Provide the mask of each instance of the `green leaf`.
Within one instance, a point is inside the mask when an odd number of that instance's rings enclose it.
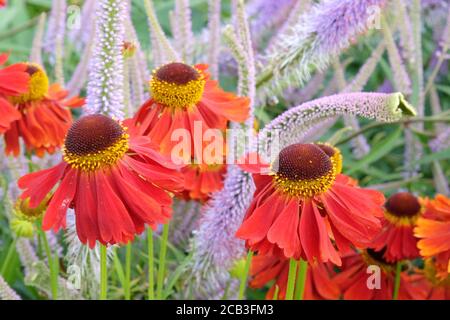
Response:
[[[191,251],[191,252],[184,260],[174,271],[170,276],[168,280],[168,283],[166,287],[163,292],[163,300],[167,299],[172,292],[172,289],[175,285],[178,280],[185,271],[193,256],[193,251]]]
[[[114,251],[113,258],[114,268],[116,272],[122,287],[124,287],[123,286],[125,282],[125,276],[123,268],[117,253],[117,251]]]
[[[399,127],[390,134],[387,138],[380,141],[377,145],[373,146],[369,154],[360,160],[354,163],[354,165],[345,173],[351,174],[376,161],[382,158],[387,154],[398,146],[402,144],[402,141],[399,139],[402,133],[402,129],[403,128]]]

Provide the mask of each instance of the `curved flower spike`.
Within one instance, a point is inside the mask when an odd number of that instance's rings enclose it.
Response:
[[[231,166],[224,184],[224,189],[213,196],[209,206],[205,211],[199,227],[193,240],[195,250],[193,258],[194,277],[198,278],[200,283],[204,278],[225,280],[228,270],[243,253],[243,242],[233,237],[239,226],[250,203],[252,194],[255,188],[249,173],[244,172],[238,168]],[[278,130],[282,135],[282,139],[285,145],[300,142],[306,130],[326,119],[339,115],[346,114],[358,115],[380,121],[395,121],[406,115],[415,115],[415,110],[404,98],[401,93],[386,94],[378,93],[351,93],[331,96],[305,103],[284,113],[267,125],[259,134],[259,140],[262,145],[268,144],[271,139],[269,133]]]

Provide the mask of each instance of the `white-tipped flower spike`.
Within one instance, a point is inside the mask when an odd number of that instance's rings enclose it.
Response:
[[[37,26],[33,40],[30,56],[29,60],[40,65],[43,65],[42,58],[43,41],[46,19],[46,13],[42,13],[39,18]]]
[[[336,56],[343,50],[362,32],[377,27],[376,21],[381,10],[387,0],[328,0],[320,3],[307,13],[301,16],[296,24],[285,33],[281,35],[272,48],[272,52],[264,58],[265,62],[264,66],[260,71],[257,80],[257,86],[262,92],[257,96],[268,96],[280,94],[283,89],[291,85],[297,85],[301,84],[310,77],[310,72],[314,69],[323,69],[329,62],[331,58]]]
[[[88,76],[89,66],[93,53],[92,47],[93,48],[95,40],[95,25],[96,17],[95,13],[97,9],[98,2],[93,0],[88,0],[84,3],[80,19],[80,25],[77,29],[74,25],[69,34],[69,37],[76,46],[83,49],[80,60],[76,68],[66,86],[67,90],[73,95],[79,95],[87,80]]]
[[[150,32],[152,45],[152,55],[159,57],[154,63],[155,68],[161,64],[163,64],[172,61],[178,61],[180,60],[179,56],[172,46],[170,42],[167,38],[163,31],[161,26],[158,21],[156,13],[154,8],[153,1],[149,0],[144,0],[144,4],[147,15],[150,28]]]
[[[236,259],[241,258],[244,250],[243,243],[234,236],[250,203],[254,189],[253,181],[249,174],[234,166],[230,166],[224,186],[222,190],[213,195],[211,202],[204,212],[198,229],[193,239],[193,250],[192,275],[199,285],[211,282],[221,286],[229,280],[228,271]],[[287,111],[272,121],[261,130],[258,136],[259,149],[263,152],[269,150],[276,136],[281,148],[298,142],[311,127],[329,118],[345,115],[356,115],[384,122],[389,122],[399,120],[404,116],[415,115],[415,110],[404,98],[401,93],[386,94],[378,93],[348,93],[321,98],[303,104]]]
[[[359,159],[363,157],[370,152],[370,147],[366,139],[363,135],[360,135],[354,139],[350,142],[352,146],[352,150],[355,158]],[[345,91],[347,88],[347,83],[345,77],[345,73],[344,68],[341,64],[338,58],[336,58],[333,63],[335,71],[335,75],[337,78],[337,82],[340,92],[351,92],[349,91]],[[350,128],[354,131],[360,130],[359,123],[355,116],[347,115],[344,118],[344,122],[346,126]]]
[[[268,147],[272,139],[268,133],[271,132],[280,132],[279,139],[281,148],[297,142],[297,138],[302,136],[303,132],[316,124],[329,118],[341,115],[353,115],[376,120],[382,122],[390,122],[398,120],[405,116],[412,116],[416,114],[415,109],[406,101],[401,93],[383,94],[385,93],[369,93],[360,92],[354,93],[339,94],[321,98],[305,103],[295,108],[290,109],[275,119],[260,131],[259,136],[264,138],[258,140],[261,146]]]
[[[79,49],[83,48],[87,43],[92,42],[92,35],[95,29],[96,4],[100,1],[96,0],[85,0],[83,6],[81,10],[81,15],[79,16],[79,20],[73,18],[74,25],[68,25],[68,39]],[[74,12],[71,14],[79,14]]]
[[[234,260],[242,256],[244,251],[243,242],[234,236],[237,229],[242,220],[242,214],[247,208],[251,200],[255,188],[251,177],[235,166],[229,166],[223,189],[215,194],[204,211],[201,219],[199,228],[195,232],[193,240],[193,254],[191,270],[192,274],[192,279],[195,279],[197,287],[208,289],[212,293],[223,290],[228,285],[229,277],[228,270],[233,264]]]
[[[180,52],[180,56],[183,61],[188,64],[192,62],[193,47],[194,41],[194,36],[192,30],[191,9],[189,5],[189,0],[175,0],[175,6],[174,17],[177,28],[176,27],[177,32],[174,35],[174,40],[178,50]]]
[[[220,35],[221,29],[220,22],[221,24],[221,0],[209,0],[208,3],[209,10],[208,21],[208,35],[209,39],[208,54],[208,62],[211,72],[211,74],[214,79],[218,79],[219,73],[219,65],[220,43],[221,39]]]
[[[53,60],[55,71],[55,76],[56,80],[59,84],[64,85],[63,63],[65,30],[66,30],[67,3],[66,0],[55,0],[53,2],[52,9],[50,14],[47,32],[45,37],[45,41],[44,50],[48,53]]]
[[[395,89],[405,94],[411,94],[411,81],[409,77],[404,64],[394,40],[392,33],[389,26],[383,16],[381,19],[382,30],[384,38],[387,48],[390,65],[393,71],[394,85]],[[398,21],[399,25],[403,21]]]
[[[93,299],[98,299],[100,285],[99,281],[100,277],[100,252],[99,245],[96,245],[92,250],[87,246],[82,244],[76,233],[75,215],[72,209],[70,209],[67,219],[67,230],[65,234],[65,240],[67,244],[67,252],[65,258],[67,265],[69,275],[72,274],[79,277],[79,289],[83,296]],[[114,247],[107,247],[107,257],[111,259],[113,253]],[[106,262],[109,263],[110,259]]]
[[[412,34],[412,30],[411,21],[409,15],[407,11],[407,4],[402,0],[394,0],[394,8],[397,13],[398,28],[400,33],[400,40],[401,46],[403,50],[403,56],[408,65],[412,65],[414,62],[414,44]]]
[[[123,64],[122,48],[125,30],[124,24],[127,7],[126,1],[112,0],[102,0],[98,3],[96,18],[96,37],[94,45],[94,53],[90,63],[90,67],[87,97],[86,113],[90,114],[101,113],[118,119],[122,119],[124,114],[123,109],[124,104],[123,83]]]
[[[9,286],[0,274],[0,300],[22,300],[18,294],[11,288]]]

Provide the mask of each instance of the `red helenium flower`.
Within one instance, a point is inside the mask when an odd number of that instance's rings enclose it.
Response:
[[[236,233],[237,237],[245,240],[248,248],[261,254],[280,254],[286,257],[302,258],[312,263],[329,261],[341,265],[340,255],[350,250],[350,246],[366,247],[380,231],[381,225],[379,219],[383,214],[382,206],[385,198],[380,192],[359,188],[351,178],[341,174],[342,159],[339,150],[327,144],[295,144],[285,148],[281,151],[276,162],[278,168],[271,167],[269,176],[261,174],[261,170],[265,165],[242,166],[244,170],[252,172],[256,188],[253,199],[242,224]]]
[[[181,190],[183,181],[181,176],[167,158],[160,155],[155,144],[147,137],[129,136],[121,124],[104,115],[89,115],[77,120],[68,131],[63,149],[63,161],[55,167],[26,175],[18,180],[19,187],[26,190],[21,194],[21,199],[30,198],[30,207],[37,206],[52,189],[59,182],[43,219],[43,229],[56,231],[66,226],[66,212],[69,207],[73,207],[75,212],[77,233],[81,241],[93,247],[97,240],[103,244],[126,243],[134,238],[135,234],[143,232],[146,224],[155,229],[158,223],[165,223],[170,219],[172,198],[165,190],[176,191]]]
[[[367,249],[360,253],[353,252],[343,257],[341,271],[333,279],[342,291],[344,300],[392,300],[395,280],[395,264],[386,261],[383,256],[385,251],[376,251],[372,249]],[[400,279],[400,287],[398,299],[403,300],[422,300],[426,298],[428,289],[422,281],[413,275],[410,275],[406,272],[401,272]],[[379,288],[374,278],[379,276]],[[378,267],[380,272],[376,274],[373,267]],[[369,265],[372,268],[368,269]]]
[[[442,195],[437,195],[434,200],[426,200],[425,202],[426,210],[423,218],[418,219],[417,226],[414,230],[416,236],[421,239],[418,243],[418,247],[420,250],[420,254],[425,257],[435,257],[438,268],[438,273],[441,278],[446,277],[450,274],[450,199]]]
[[[185,182],[184,186],[184,190],[180,195],[180,197],[186,200],[198,200],[205,203],[209,198],[211,194],[220,190],[223,188],[223,181],[227,168],[225,164],[216,164],[208,165],[204,164],[202,165],[188,165],[181,169],[181,173],[183,174]]]
[[[207,65],[200,64],[192,66],[177,62],[173,62],[162,66],[154,71],[150,84],[151,97],[139,110],[130,124],[130,130],[136,130],[141,135],[149,136],[155,144],[160,145],[162,153],[167,155],[171,153],[173,146],[178,142],[171,139],[172,133],[177,129],[185,129],[190,132],[191,146],[194,151],[194,127],[196,122],[202,126],[200,134],[209,129],[226,129],[228,121],[242,122],[247,119],[249,111],[249,99],[245,97],[237,97],[233,94],[223,91],[218,85],[217,81],[211,80],[207,71]]]
[[[43,156],[45,152],[52,153],[63,144],[64,137],[72,122],[72,116],[69,108],[82,106],[84,103],[84,99],[74,97],[70,99],[66,99],[68,92],[64,90],[57,84],[49,85],[48,78],[45,72],[39,65],[28,63],[24,64],[25,69],[29,76],[28,90],[18,96],[12,96],[8,98],[21,115],[16,121],[12,122],[10,128],[5,132],[6,154],[19,155],[20,151],[19,136],[23,139],[28,153],[33,151],[39,156]]]
[[[250,287],[255,288],[261,288],[271,281],[275,280],[266,295],[266,299],[273,299],[276,289],[278,285],[278,299],[285,299],[286,294],[289,269],[289,259],[268,255],[257,255],[252,258],[250,270],[250,275],[251,279],[249,283]],[[314,265],[309,266],[307,272],[303,300],[335,300],[340,298],[340,290],[337,284],[332,281],[333,272],[331,265],[319,263]]]
[[[1,113],[0,122],[0,134],[1,134],[8,130],[13,122],[19,120],[21,116],[20,114],[7,98],[9,96],[17,96],[24,93],[28,90],[29,75],[26,72],[26,66],[23,64],[15,64],[10,66],[0,69],[0,115]],[[0,54],[0,66],[4,64],[8,58],[8,54]]]
[[[387,261],[394,262],[405,259],[414,259],[420,256],[417,247],[417,243],[418,239],[413,235],[413,230],[418,218],[423,214],[423,208],[418,198],[408,192],[400,192],[390,196],[385,205],[385,219],[383,223],[383,228],[381,232],[374,241],[373,246],[376,250],[380,250],[385,249],[385,257]]]

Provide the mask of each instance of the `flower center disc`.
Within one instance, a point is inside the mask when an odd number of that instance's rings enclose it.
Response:
[[[399,225],[409,225],[414,224],[416,219],[418,218],[421,213],[422,209],[419,200],[412,194],[408,192],[400,192],[393,195],[389,198],[385,204],[385,216],[391,223]]]
[[[26,63],[27,66],[26,71],[30,76],[29,84],[28,88],[28,92],[22,94],[18,96],[12,98],[13,103],[23,103],[40,100],[44,98],[48,91],[49,87],[49,80],[45,72],[39,65],[30,63]]]
[[[200,70],[186,64],[177,62],[173,62],[165,65],[153,71],[153,76],[150,82],[150,90],[154,101],[169,107],[181,108],[190,106],[199,102],[202,96],[205,84],[204,76]]]
[[[63,150],[64,156],[64,160],[73,167],[87,171],[91,171],[106,166],[116,163],[125,153],[128,149],[128,135],[120,124],[107,116],[97,114],[85,116],[73,123],[66,136]]]
[[[364,260],[366,261],[367,265],[377,265],[383,267],[386,272],[389,272],[393,270],[393,263],[387,261],[384,257],[384,255],[386,251],[386,247],[385,247],[379,251],[375,251],[375,250],[371,248],[367,248],[367,249],[363,251],[362,255]]]
[[[329,144],[325,143],[316,143],[316,145],[330,157],[336,170],[336,174],[340,174],[342,172],[342,168],[343,160],[342,155],[339,149]]]
[[[280,153],[276,162],[277,168],[272,164],[272,168],[275,174],[275,184],[277,188],[288,195],[309,198],[326,191],[332,186],[336,176],[336,167],[333,163],[332,158],[328,155],[316,144],[294,144],[283,149]]]

